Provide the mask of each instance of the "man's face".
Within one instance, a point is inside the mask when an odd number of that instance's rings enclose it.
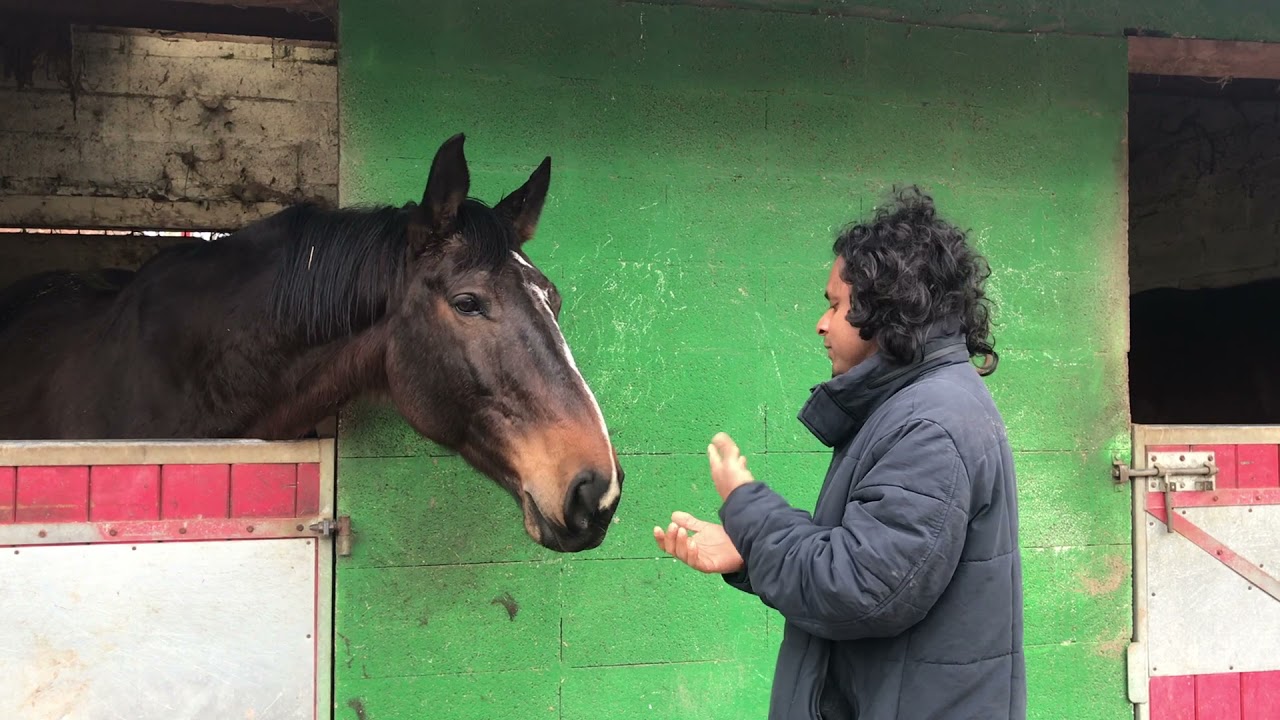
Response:
[[[830,272],[825,292],[830,307],[821,317],[816,328],[823,341],[832,364],[832,377],[837,376],[856,366],[876,352],[877,346],[874,340],[863,340],[859,335],[858,329],[852,326],[846,318],[851,308],[852,287],[842,279],[841,274],[844,267],[844,258],[837,257]]]

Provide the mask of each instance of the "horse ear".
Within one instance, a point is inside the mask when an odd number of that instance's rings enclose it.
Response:
[[[469,190],[469,173],[463,149],[465,134],[459,133],[445,141],[438,150],[432,163],[419,212],[419,219],[436,238],[447,236],[455,230],[458,211]]]
[[[548,155],[533,172],[525,184],[505,197],[495,206],[495,210],[510,219],[515,228],[521,244],[527,242],[534,234],[545,200],[549,186],[551,166],[551,159]]]

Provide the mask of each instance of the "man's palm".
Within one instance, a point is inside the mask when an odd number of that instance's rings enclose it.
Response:
[[[675,512],[672,517],[673,521],[665,531],[658,527],[654,527],[654,535],[660,549],[695,569],[705,573],[730,573],[740,571],[744,565],[743,559],[721,525],[705,522],[683,512]],[[692,538],[688,532],[696,533]]]

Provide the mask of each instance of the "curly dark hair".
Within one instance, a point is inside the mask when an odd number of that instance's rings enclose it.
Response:
[[[990,330],[991,301],[985,295],[984,284],[991,271],[985,258],[968,245],[966,233],[938,217],[932,198],[915,186],[892,189],[892,202],[878,208],[870,221],[853,225],[840,232],[832,251],[846,262],[841,277],[854,288],[848,320],[865,340],[876,339],[881,350],[897,363],[906,364],[920,359],[929,332],[934,325],[955,325],[964,333],[970,357],[985,356],[978,373],[985,376],[994,372],[999,359]]]

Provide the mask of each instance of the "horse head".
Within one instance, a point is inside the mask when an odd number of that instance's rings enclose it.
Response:
[[[594,548],[602,542],[620,499],[623,474],[599,405],[579,371],[558,323],[562,299],[556,287],[528,258],[523,247],[533,236],[548,191],[551,163],[547,156],[525,183],[491,208],[469,197],[469,175],[461,133],[442,144],[433,160],[421,203],[410,206],[405,241],[407,257],[403,291],[388,314],[385,371],[392,401],[409,424],[423,436],[454,451],[513,495],[523,511],[525,531],[538,543],[556,551],[571,552]]]

